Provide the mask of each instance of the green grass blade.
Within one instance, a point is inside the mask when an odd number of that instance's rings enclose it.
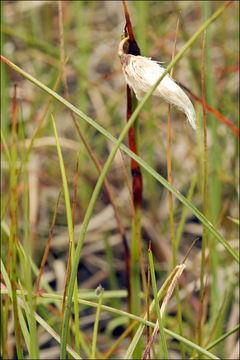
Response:
[[[52,116],[52,123],[56,140],[56,143],[59,160],[62,178],[66,208],[69,236],[71,252],[71,265],[73,266],[75,252],[74,241],[73,229],[72,216],[70,200],[69,194],[66,174],[63,159],[60,145],[56,127],[53,115]],[[79,314],[77,296],[77,279],[75,279],[74,284],[74,302],[75,324],[75,340],[77,351],[78,352],[80,352],[80,343],[79,320]]]
[[[222,185],[221,177],[219,176],[223,154],[219,140],[218,127],[218,122],[213,121],[213,116],[210,112],[207,117],[207,121],[211,135],[212,142],[211,147],[209,150],[209,154],[208,167],[211,168],[211,175],[209,178],[209,192],[211,195],[208,200],[209,204],[208,217],[216,227],[221,209]],[[216,242],[214,241],[211,246],[210,253],[211,279],[212,278],[210,293],[211,300],[210,303],[210,327],[214,323],[215,309],[219,307],[220,302],[219,291],[219,281],[218,277],[219,261],[219,255]],[[205,59],[205,83],[206,101],[210,106],[215,107],[216,91],[213,72],[214,70],[212,64],[212,49],[211,32],[210,29],[206,32]],[[211,10],[211,1],[202,1],[203,19],[204,20],[208,17]],[[221,324],[216,330],[216,335],[219,336],[221,332]],[[208,234],[205,235],[209,238]]]
[[[141,330],[140,337],[145,326],[149,326],[153,328],[155,327],[155,323],[146,320],[146,316],[142,317],[144,318],[129,313],[122,310],[119,310],[106,305],[101,305],[101,310],[107,311],[117,315],[120,315],[130,319],[135,320],[140,323],[139,329]],[[190,348],[195,350],[204,355],[209,357],[211,359],[220,359],[208,351],[176,333],[165,328],[164,327],[164,332],[175,339],[182,342]],[[59,335],[55,333],[53,329],[42,319],[39,321],[39,315],[35,314],[36,319],[60,344],[60,339]],[[49,294],[43,293],[41,296],[41,300],[47,299],[50,302],[58,303],[62,300],[63,296],[53,293]],[[91,307],[98,308],[99,304],[94,302],[78,298],[79,304],[86,305]],[[161,288],[158,293],[158,302],[165,290],[165,288]],[[155,305],[155,300],[153,300],[150,307],[150,314],[153,310]],[[131,358],[132,345],[128,349],[128,354],[130,353],[129,357],[126,356],[126,358]],[[2,294],[7,294],[9,290],[2,290]],[[77,359],[79,359],[79,355],[74,352]],[[67,345],[67,350],[70,354],[72,352],[68,351],[69,347]],[[20,294],[19,290],[17,290],[17,293]]]
[[[27,327],[23,316],[21,307],[19,307],[19,318],[22,332],[30,357],[31,351],[32,353],[31,346],[31,339],[30,334]],[[29,311],[23,289],[20,281],[18,282],[21,294],[22,299],[23,301],[23,305],[28,323],[29,325],[30,323],[30,318],[29,320],[30,314],[29,316]]]
[[[186,222],[187,217],[188,209],[187,207],[184,207],[182,211],[182,212],[176,235],[176,252],[178,251],[181,240],[182,234],[183,234],[184,226]],[[197,174],[195,174],[192,179],[189,190],[187,194],[187,199],[190,203],[192,199],[192,198],[195,188],[197,180]]]
[[[45,320],[36,313],[34,314],[35,318],[37,321],[58,343],[61,343],[61,339],[59,335],[53,330],[51,326],[49,326]],[[69,354],[75,359],[82,359],[68,344],[66,348],[66,349]]]
[[[1,258],[1,273],[3,277],[4,281],[8,291],[8,295],[9,295],[11,299],[12,297],[12,292],[11,283],[7,273],[7,271]]]
[[[3,131],[2,127],[1,126],[1,137],[3,145],[6,155],[9,165],[10,168],[11,165],[11,160],[10,155],[7,144]]]
[[[68,228],[69,237],[71,245],[72,245],[74,239],[73,234],[73,230],[72,217],[70,201],[66,174],[63,159],[60,144],[54,119],[53,114],[52,116],[52,123],[54,131],[54,133],[56,141],[56,145],[59,159],[59,163],[61,172],[64,193],[66,208],[66,212]]]
[[[240,327],[239,323],[238,325],[231,330],[224,334],[220,337],[211,343],[207,346],[207,350],[209,350],[216,346],[217,345],[229,336],[234,333],[238,331]]]
[[[19,306],[18,309],[19,320],[21,328],[21,329],[27,348],[30,354],[30,338],[29,333],[27,328],[26,323],[21,310]],[[5,267],[4,264],[1,258],[1,272],[5,283],[7,288],[7,293],[10,297],[12,300],[12,292],[10,280],[9,278]],[[26,315],[28,316],[29,311],[26,311]],[[20,288],[20,292],[22,292],[21,286]],[[3,290],[1,290],[2,295],[3,294]]]
[[[11,157],[10,180],[10,213],[11,221],[9,243],[9,247],[10,255],[9,259],[10,263],[10,278],[12,290],[12,299],[14,322],[14,328],[15,332],[16,346],[17,354],[18,358],[23,358],[23,353],[21,341],[21,337],[19,320],[18,309],[19,306],[17,300],[16,289],[18,276],[17,275],[17,254],[16,247],[18,232],[18,194],[17,190],[18,186],[16,171],[17,167],[17,156],[18,158],[17,149],[17,112],[16,89],[15,85],[12,106],[12,113],[11,136]]]
[[[134,159],[150,174],[167,189],[172,192],[174,196],[186,206],[199,220],[202,224],[206,226],[208,230],[225,248],[233,257],[239,263],[239,256],[235,251],[223,237],[215,228],[203,214],[192,204],[176,189],[172,186],[158,173],[142,159],[131,151],[125,145],[121,144],[120,147],[124,152]],[[93,126],[101,133],[114,143],[117,144],[117,139],[115,138],[107,131],[97,123],[82,112],[55,92],[50,89],[37,80],[14,64],[8,61],[9,66],[39,87],[51,95],[56,99],[62,103],[71,110],[77,115],[86,121]],[[132,115],[136,116],[141,109],[144,104],[141,102],[138,106],[135,113]]]
[[[29,354],[30,358],[37,359],[40,357],[39,352],[38,336],[37,331],[37,326],[36,321],[34,317],[34,301],[32,275],[32,271],[29,259],[31,258],[31,246],[29,228],[30,230],[29,217],[29,195],[28,172],[26,167],[27,157],[23,163],[23,207],[24,229],[24,248],[26,252],[27,256],[24,260],[22,255],[20,258],[24,270],[24,274],[26,287],[28,291],[28,311],[29,315],[28,322],[30,337],[30,350]],[[23,154],[24,154],[24,150],[22,150]]]

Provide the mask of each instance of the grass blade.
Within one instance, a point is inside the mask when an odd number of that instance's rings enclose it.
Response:
[[[52,123],[56,140],[57,151],[58,153],[61,172],[64,191],[65,201],[66,207],[67,219],[69,235],[69,246],[71,253],[71,265],[73,268],[74,264],[74,260],[75,250],[74,243],[73,226],[71,208],[69,193],[68,188],[67,179],[64,164],[61,149],[59,141],[56,127],[53,115],[52,116]],[[74,297],[74,303],[75,325],[75,333],[77,352],[80,352],[80,345],[79,337],[80,339],[79,324],[79,314],[77,298],[77,280],[75,277],[73,285]]]
[[[16,266],[17,262],[16,245],[18,239],[18,230],[17,226],[18,206],[17,179],[16,173],[17,159],[17,111],[16,88],[15,84],[12,105],[12,111],[11,144],[11,157],[10,180],[10,212],[11,222],[9,242],[10,254],[10,278],[12,290],[12,298],[14,321],[14,326],[16,342],[16,346],[18,358],[23,358],[23,353],[22,349],[20,328],[18,311],[17,294],[16,296],[17,276]]]
[[[1,126],[1,137],[3,145],[6,155],[9,165],[10,168],[11,165],[11,160],[10,155],[7,144],[3,131],[2,127]]]

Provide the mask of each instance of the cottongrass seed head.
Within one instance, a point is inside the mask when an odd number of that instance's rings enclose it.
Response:
[[[124,54],[120,48],[119,55],[121,59],[123,73],[127,83],[134,91],[139,102],[150,90],[163,73],[166,70],[156,62],[150,58],[128,54]],[[162,80],[152,95],[158,96],[165,100],[168,103],[175,106],[180,110],[185,113],[188,120],[192,127],[196,130],[196,114],[193,105],[188,97],[180,87],[175,82],[168,73]]]

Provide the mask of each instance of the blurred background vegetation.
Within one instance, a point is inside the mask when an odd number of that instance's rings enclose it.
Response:
[[[66,71],[71,103],[87,114],[109,131],[113,136],[118,137],[125,123],[126,109],[126,91],[117,50],[125,23],[121,1],[63,1],[65,54],[68,58]],[[54,99],[29,156],[28,169],[31,252],[34,260],[39,267],[47,240],[59,191],[62,184],[50,113],[54,113],[61,144],[72,202],[77,154],[79,150],[79,185],[77,199],[75,234],[79,234],[81,224],[92,192],[98,178],[98,174],[73,125],[69,112]],[[61,68],[57,1],[3,1],[2,5],[2,54],[52,89]],[[178,52],[190,37],[211,14],[222,5],[221,1],[200,2],[174,1],[129,1],[128,6],[136,38],[143,56],[150,57],[167,65],[171,59],[178,16],[180,20],[177,44]],[[227,126],[208,113],[208,217],[235,249],[238,243],[238,227],[230,218],[238,219],[238,138]],[[239,66],[239,2],[234,2],[208,30],[206,53],[206,101],[238,126]],[[109,200],[103,187],[98,198],[83,248],[78,280],[79,289],[95,289],[100,282],[106,290],[126,289],[124,250]],[[202,188],[203,128],[202,105],[192,100],[197,114],[198,129],[196,133],[188,125],[184,115],[178,111],[172,110],[172,167],[173,185],[187,197],[192,182],[196,181],[191,202],[202,211]],[[1,127],[10,149],[11,142],[11,104],[14,84],[17,84],[18,114],[18,134],[19,162],[22,149],[32,136],[49,96],[12,70],[1,64]],[[144,171],[142,234],[145,255],[149,239],[155,245],[156,268],[160,285],[166,276],[171,258],[171,234],[169,224],[168,191]],[[208,280],[212,286],[209,292],[215,306],[209,304],[211,321],[209,331],[215,322],[217,314],[222,305],[218,335],[235,327],[238,317],[238,305],[236,266],[220,244],[213,243],[213,257],[209,263]],[[166,179],[167,168],[167,104],[153,97],[140,114],[140,156]],[[68,253],[68,238],[65,203],[62,195],[60,203],[50,251],[43,276],[56,291],[63,291]],[[188,213],[177,258],[181,261],[194,238],[200,237],[188,260],[184,292],[198,294],[202,226],[192,214]],[[201,98],[201,65],[202,37],[199,38],[174,69],[174,78]],[[128,191],[120,157],[116,157],[106,177],[110,182],[129,237],[131,229],[131,210]],[[116,322],[111,314],[102,312],[98,340],[99,351],[106,351],[127,325]],[[113,144],[80,118],[81,130],[100,161],[103,165]],[[2,196],[2,220],[5,225],[9,224],[9,169],[5,153],[2,148],[1,160],[2,174],[1,188]],[[194,341],[193,334],[196,315],[196,296],[189,304],[184,294],[183,299],[184,335]],[[60,352],[54,341],[39,328],[39,341],[41,345],[41,358],[56,358]],[[80,318],[80,328],[90,335],[95,317],[95,310],[83,307]],[[225,358],[237,358],[237,341],[234,334],[217,350]],[[18,234],[21,242],[24,229],[22,205],[23,181],[20,176],[18,186],[19,205]],[[174,329],[176,325],[176,311],[174,297],[165,319],[165,326]],[[177,231],[183,208],[182,204],[174,198],[175,225]],[[14,357],[13,323],[9,318],[9,356]],[[8,250],[8,235],[2,230],[2,257],[5,264]],[[39,311],[45,320],[52,314],[53,324],[57,324],[57,320],[48,308],[42,306]],[[180,358],[178,344],[173,341],[168,345],[172,350],[172,358]],[[116,307],[124,308],[127,300],[115,298],[108,303]],[[127,339],[119,347],[115,357],[122,357],[127,345]],[[56,92],[64,96],[63,88],[61,84]],[[129,158],[125,158],[129,170]]]

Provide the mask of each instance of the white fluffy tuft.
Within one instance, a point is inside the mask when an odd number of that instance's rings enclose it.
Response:
[[[126,54],[122,56],[123,72],[127,83],[134,91],[138,100],[141,100],[147,92],[149,92],[152,87],[163,73],[165,69],[157,62],[145,57]],[[153,95],[161,97],[167,102],[175,106],[180,110],[185,113],[188,120],[192,127],[196,130],[196,116],[194,108],[190,100],[183,90],[179,87],[171,77],[167,74],[162,80],[154,92]]]

